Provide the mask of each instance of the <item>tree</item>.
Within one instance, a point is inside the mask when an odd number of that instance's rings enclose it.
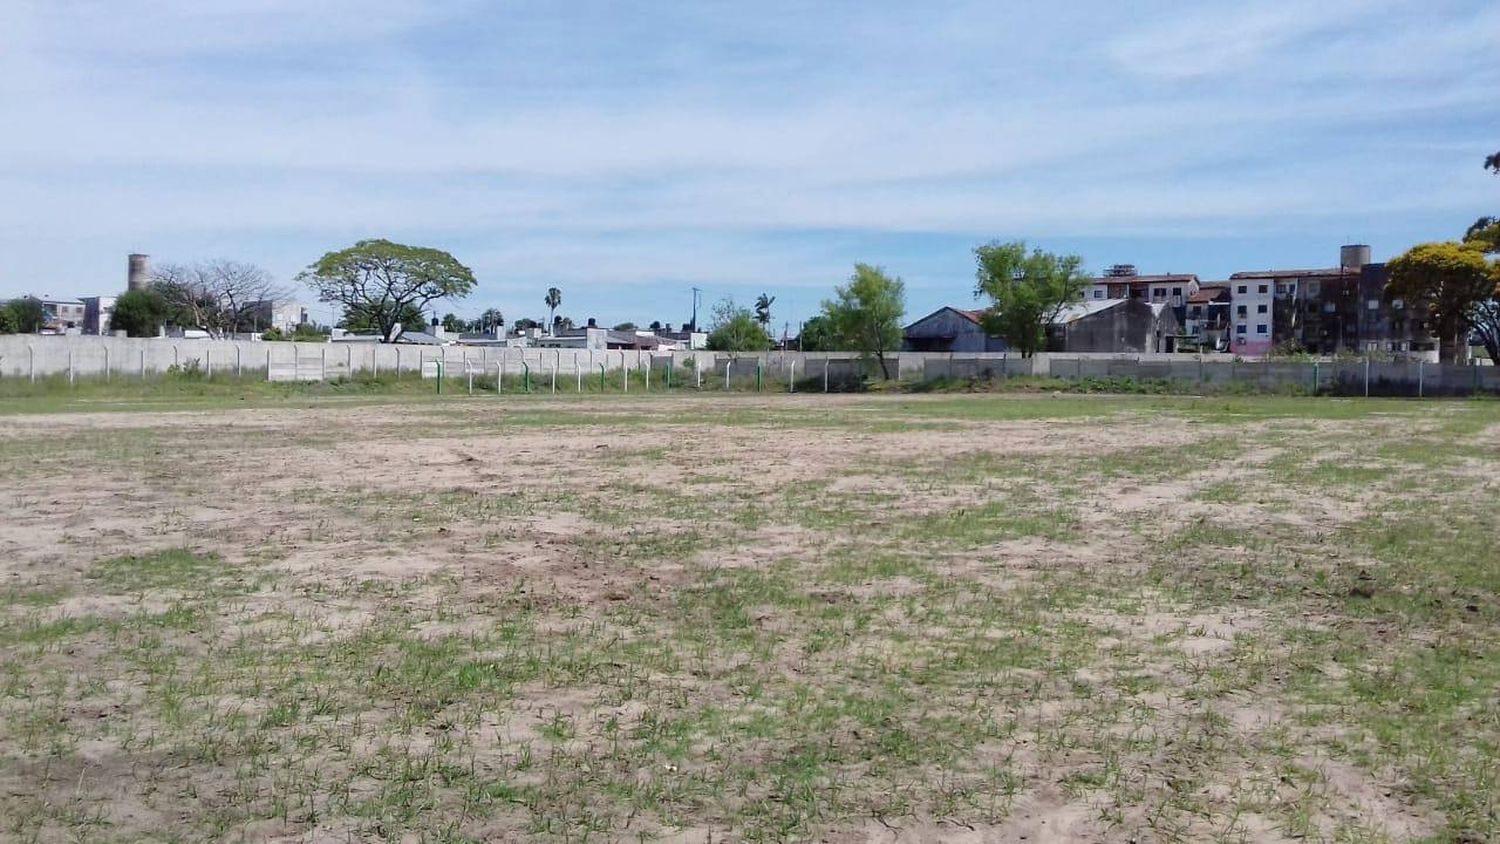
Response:
[[[1484,252],[1492,254],[1500,253],[1500,218],[1486,216],[1478,219],[1465,233],[1464,243],[1479,246]]]
[[[612,330],[626,332],[633,332],[637,330],[637,327],[635,323],[627,321],[614,325]]]
[[[557,334],[558,332],[571,330],[575,327],[572,319],[568,317],[559,315],[553,317],[553,333]]]
[[[383,342],[395,342],[408,325],[400,319],[413,306],[419,311],[438,299],[467,297],[477,284],[472,271],[446,252],[430,248],[408,246],[381,239],[360,241],[353,246],[340,251],[328,253],[298,276],[299,280],[317,292],[321,301],[342,304],[348,310],[357,308],[380,334]]]
[[[505,322],[503,314],[499,309],[494,308],[490,308],[483,311],[479,318],[479,332],[485,332],[494,331],[498,333],[504,328]]]
[[[0,308],[6,314],[0,320],[0,334],[33,334],[41,330],[46,321],[46,309],[42,305],[42,301],[32,295],[25,297],[13,298]]]
[[[663,330],[663,325],[658,319],[649,324],[649,329],[653,332],[659,332]]]
[[[770,350],[771,338],[749,309],[736,305],[732,299],[726,298],[713,308],[713,320],[707,340],[709,350],[736,352]]]
[[[1384,291],[1385,300],[1402,299],[1409,306],[1425,308],[1429,315],[1429,323],[1439,341],[1440,357],[1443,362],[1462,362],[1467,332],[1475,327],[1480,306],[1497,295],[1496,267],[1487,262],[1479,247],[1454,242],[1420,244],[1388,263],[1390,275]]]
[[[167,318],[182,326],[202,329],[214,337],[222,337],[235,331],[256,329],[256,315],[265,303],[275,303],[285,297],[286,291],[275,284],[269,273],[252,264],[220,259],[189,265],[166,264],[157,269],[151,285],[161,296],[168,309]]]
[[[45,309],[41,301],[34,297],[23,297],[8,301],[3,307],[8,316],[7,323],[10,330],[5,333],[37,333],[45,323]]]
[[[838,340],[832,323],[827,316],[820,314],[810,318],[802,325],[798,339],[798,347],[800,351],[811,352],[825,352],[838,350]]]
[[[1500,151],[1486,157],[1484,168],[1500,176]]]
[[[886,354],[899,348],[903,338],[902,323],[904,312],[904,283],[900,278],[887,275],[883,269],[858,262],[848,284],[835,286],[835,298],[822,303],[823,314],[837,343],[847,349],[857,351],[867,358],[872,356],[878,361],[884,378],[889,379],[890,375]]]
[[[764,328],[769,325],[771,317],[771,307],[776,298],[765,293],[761,293],[757,299],[754,308],[756,321]]]
[[[346,308],[338,326],[352,333],[363,334],[380,334],[383,330],[375,315],[375,310],[367,306],[346,306]],[[423,331],[426,327],[426,321],[423,313],[415,304],[406,304],[397,312],[395,322],[400,324],[404,330]]]
[[[470,324],[452,312],[445,314],[441,321],[441,325],[444,331],[455,333],[461,333],[468,330]]]
[[[517,332],[523,332],[540,327],[540,323],[532,319],[523,317],[516,320],[514,324],[514,330]]]
[[[982,322],[985,332],[1004,338],[1010,346],[1028,358],[1044,348],[1048,329],[1056,320],[1063,308],[1080,300],[1091,279],[1082,271],[1082,259],[1075,255],[1056,255],[1037,249],[1028,253],[1024,241],[1005,243],[995,242],[975,248],[977,267],[975,297],[988,297],[992,304]]]
[[[162,324],[167,320],[170,310],[168,303],[159,291],[148,287],[147,289],[126,291],[117,298],[110,320],[110,330],[125,330],[130,337],[155,337],[159,335]]]
[[[562,294],[559,288],[550,286],[544,298],[544,302],[549,309],[549,323],[555,323],[555,312],[562,302]]]

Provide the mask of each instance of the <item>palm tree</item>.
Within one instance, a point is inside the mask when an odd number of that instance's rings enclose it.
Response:
[[[757,298],[755,305],[755,320],[764,327],[768,325],[771,317],[770,314],[771,306],[774,302],[776,297],[763,293]]]
[[[550,287],[545,297],[544,302],[549,308],[549,325],[555,323],[555,315],[556,309],[560,306],[562,299],[562,295],[560,289],[556,287]]]

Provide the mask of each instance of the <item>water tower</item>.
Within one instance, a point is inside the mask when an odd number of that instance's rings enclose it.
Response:
[[[1352,270],[1358,270],[1371,262],[1371,247],[1363,244],[1349,244],[1341,247],[1341,268]]]
[[[149,285],[150,277],[150,271],[149,256],[145,254],[131,253],[128,259],[128,266],[127,289],[131,291],[144,290]]]

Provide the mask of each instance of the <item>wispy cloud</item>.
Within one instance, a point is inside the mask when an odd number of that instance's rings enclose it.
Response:
[[[1464,224],[1497,200],[1475,163],[1497,144],[1500,13],[1484,2],[1403,0],[1181,4],[1067,4],[1066,10],[969,1],[928,4],[809,2],[649,4],[366,0],[99,3],[13,0],[0,13],[0,100],[12,129],[0,135],[0,243],[12,260],[0,268],[0,296],[41,286],[110,289],[123,251],[136,247],[178,258],[231,253],[289,275],[324,250],[361,236],[386,235],[451,246],[474,266],[497,303],[547,279],[584,285],[579,306],[604,311],[701,280],[731,291],[778,285],[805,291],[836,282],[853,259],[870,256],[920,281],[953,276],[956,295],[967,293],[968,255],[952,244],[1015,236],[1098,243],[1102,237],[1177,243],[1209,274],[1228,270],[1222,249],[1192,251],[1193,240],[1237,233],[1271,254],[1309,233],[1409,232],[1412,239]]]

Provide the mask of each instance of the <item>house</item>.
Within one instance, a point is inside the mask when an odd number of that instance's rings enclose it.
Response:
[[[1175,342],[1181,327],[1172,308],[1166,302],[1150,303],[1139,297],[1124,298],[1088,299],[1063,309],[1048,330],[1047,350],[1053,352],[1076,353],[1158,353],[1175,351]]]
[[[987,335],[982,326],[983,311],[943,307],[905,327],[903,331],[903,351],[924,352],[997,352],[1009,350],[1003,338]]]
[[[239,321],[241,330],[247,330],[258,332],[274,328],[286,334],[292,334],[299,326],[309,324],[309,316],[306,308],[296,303],[273,300],[257,300],[247,304]]]

